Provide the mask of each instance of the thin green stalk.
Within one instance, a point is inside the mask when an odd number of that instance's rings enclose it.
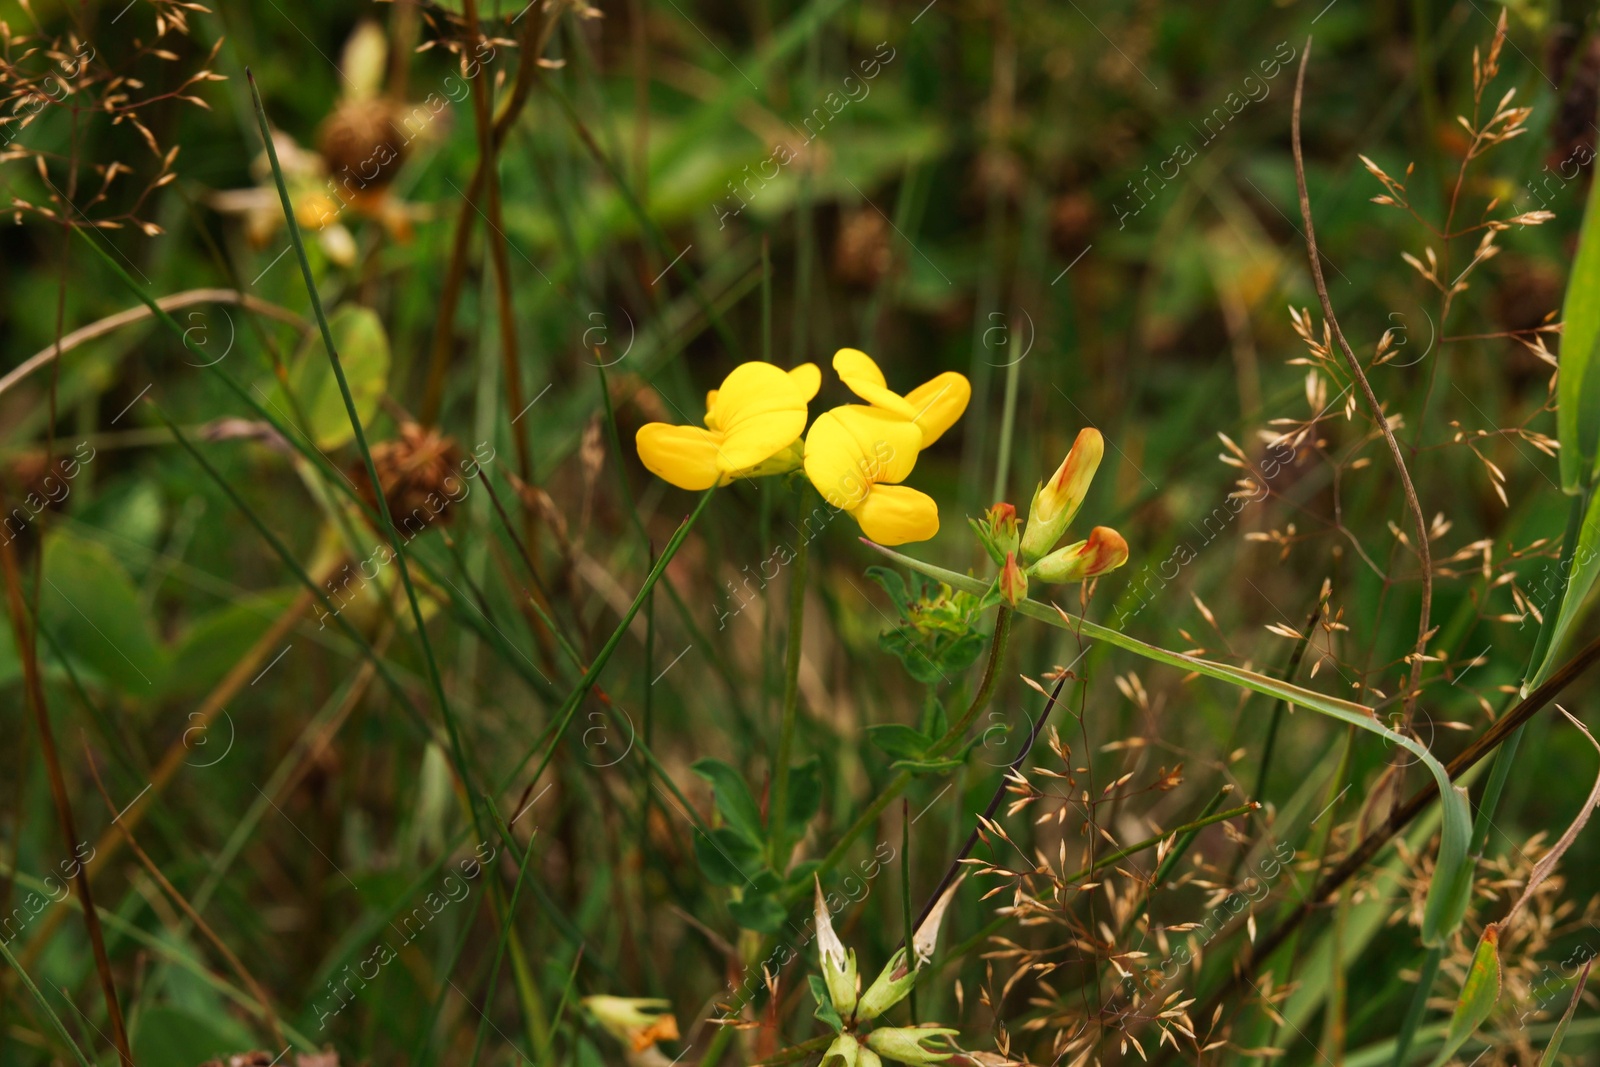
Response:
[[[326,457],[308,445],[226,371],[219,361],[208,363],[208,367],[241,402],[261,421],[272,427],[302,458],[322,475],[324,484],[332,485],[358,508],[376,526],[379,518]],[[189,336],[184,327],[143,290],[139,283],[96,242],[87,229],[82,227],[73,229],[133,295],[152,311],[153,317],[168,329],[187,350],[203,359],[210,358]],[[508,665],[543,698],[554,700],[546,680],[536,674],[529,674],[523,664],[510,655],[498,633],[491,627],[483,626],[472,614],[462,611],[459,598],[449,583],[443,583],[446,593],[459,621],[473,629],[500,652]],[[418,563],[425,574],[432,575],[424,560],[418,559]]]
[[[160,406],[151,401],[152,410],[167,427],[175,439],[223,491],[303,585],[321,602],[335,622],[373,665],[401,706],[426,737],[432,736],[425,721],[384,661],[366,640],[332,603],[325,590],[314,581],[288,548],[237,492],[227,480],[177,426]]]
[[[489,1011],[492,1010],[499,972],[515,917],[515,910],[533,852],[532,840],[524,852],[498,941],[493,963],[490,970],[483,1007],[480,1011],[481,1017],[468,1067],[476,1067],[489,1023]]]
[[[902,896],[903,942],[908,946],[912,945],[915,934],[913,923],[911,895],[910,840],[910,822],[909,801],[902,797],[902,844],[900,858]],[[917,1013],[916,991],[914,985],[909,994],[908,1007],[911,1025],[916,1025]]]
[[[616,628],[597,654],[574,689],[554,716],[555,721],[544,755],[532,777],[536,782],[547,767],[559,742],[581,702],[589,693],[647,597],[661,577],[717,490],[713,488],[705,491],[696,507],[674,533]],[[537,746],[522,757],[506,780],[513,781],[532,758]]]
[[[1015,359],[1007,365],[1003,409],[994,485],[991,497],[993,501],[1005,500],[1018,394],[1021,361]]]
[[[979,688],[966,712],[928,752],[928,758],[938,758],[958,744],[972,723],[989,703],[997,684],[1000,668],[1007,648],[1013,612],[1003,607],[998,610],[994,632],[991,637],[989,658]],[[910,772],[902,770],[888,784],[875,800],[862,812],[820,862],[817,875],[825,874],[839,863],[857,838],[876,822],[888,805],[901,794],[914,778]],[[807,886],[791,888],[784,904],[791,906],[809,891]]]
[[[476,832],[483,837],[468,760],[460,738],[459,725],[447,699],[442,679],[410,573],[406,554],[391,514],[383,484],[377,472],[355,402],[325,314],[278,157],[259,90],[248,67],[246,73],[261,134],[285,216],[286,228],[299,262],[308,297],[372,488],[385,532],[392,547],[427,668],[429,681],[449,738],[453,758]]]
[[[4,939],[0,939],[0,953],[13,968],[26,988],[50,1021],[62,1041],[70,1048],[81,1067],[93,1067],[91,1062],[73,1039],[58,1016],[8,947]]]
[[[1093,864],[1065,878],[1064,883],[1069,884],[1087,877],[1109,865],[1152,847],[1169,838],[1193,833],[1207,826],[1251,813],[1260,806],[1254,802],[1250,802],[1222,812],[1214,813],[1127,847],[1107,854],[1096,859]]]
[[[1275,702],[1264,742],[1255,785],[1251,798],[1264,801],[1272,754],[1274,750],[1277,733],[1287,702],[1281,699]],[[1313,632],[1321,616],[1322,606],[1320,602],[1313,610],[1307,623],[1295,645],[1281,674],[1282,680],[1292,682],[1296,675]]]
[[[1403,1067],[1419,1026],[1426,1012],[1426,1002],[1437,975],[1443,953],[1443,946],[1436,946],[1428,950],[1408,1009],[1397,1037],[1392,1067]]]
[[[805,593],[807,578],[809,537],[798,539],[790,578],[788,631],[786,640],[785,681],[778,742],[773,771],[773,786],[768,818],[772,868],[780,872],[787,870],[788,850],[787,834],[790,764],[798,707],[798,680],[802,646]],[[799,513],[804,515],[808,490],[802,481],[798,495]]]

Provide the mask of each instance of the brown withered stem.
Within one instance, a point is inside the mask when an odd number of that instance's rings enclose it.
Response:
[[[118,828],[127,844],[150,875],[203,935],[209,940],[255,998],[260,1009],[260,1015],[274,1039],[274,1047],[286,1044],[269,995],[238,957],[205,921],[182,894],[169,880],[138,843],[130,827],[118,823]],[[97,789],[114,821],[118,811],[105,787],[86,740],[84,744],[85,759]]]
[[[1250,949],[1249,959],[1241,962],[1223,985],[1193,1016],[1207,1019],[1222,1001],[1251,978],[1256,968],[1269,959],[1295,929],[1351,879],[1396,835],[1438,795],[1437,785],[1429,778],[1422,788],[1395,809],[1378,828],[1370,833],[1318,882],[1297,908]],[[1496,749],[1513,732],[1543,708],[1551,704],[1567,686],[1600,661],[1600,638],[1596,638],[1481,734],[1445,766],[1452,782]]]
[[[1404,701],[1405,717],[1409,723],[1415,706],[1430,627],[1433,576],[1427,524],[1421,505],[1400,448],[1381,405],[1337,321],[1321,266],[1306,182],[1301,137],[1301,118],[1305,75],[1313,39],[1308,36],[1298,70],[1291,117],[1292,147],[1300,211],[1302,215],[1312,277],[1325,318],[1383,436],[1401,480],[1409,511],[1416,529],[1417,549],[1422,575],[1422,586],[1416,647],[1412,656],[1410,676]]]
[[[467,188],[457,219],[449,264],[441,292],[428,374],[419,414],[420,420],[426,424],[436,421],[442,401],[443,385],[452,347],[454,322],[467,265],[470,242],[477,216],[477,205],[487,174],[494,166],[496,157],[531,94],[537,75],[537,61],[556,22],[536,7],[528,12],[519,45],[522,57],[509,97],[494,120],[488,154],[481,154],[472,179]]]
[[[4,573],[8,607],[16,645],[23,668],[28,702],[36,723],[53,801],[67,851],[73,854],[79,840],[45,700],[33,632],[24,600],[20,574],[13,542],[7,539],[0,547],[0,567]],[[123,1067],[133,1067],[130,1045],[85,867],[80,864],[74,878],[112,1030],[112,1040]]]

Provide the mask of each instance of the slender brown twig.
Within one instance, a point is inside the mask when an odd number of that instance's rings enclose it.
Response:
[[[1367,405],[1383,436],[1401,480],[1408,507],[1416,528],[1417,546],[1422,575],[1422,586],[1417,639],[1404,706],[1407,722],[1413,712],[1429,635],[1432,594],[1432,567],[1426,519],[1400,448],[1381,405],[1337,321],[1321,266],[1306,181],[1301,138],[1301,117],[1305,75],[1311,51],[1312,39],[1308,36],[1298,71],[1291,118],[1292,148],[1300,210],[1302,215],[1312,277],[1325,318],[1365,399]]]
[[[1194,1014],[1194,1018],[1208,1018],[1219,1004],[1250,977],[1318,907],[1360,871],[1383,846],[1407,826],[1439,793],[1431,777],[1413,796],[1395,808],[1381,826],[1370,833],[1315,885],[1294,911],[1250,948],[1248,957],[1237,966],[1222,987]],[[1558,697],[1565,688],[1600,660],[1600,638],[1596,638],[1480,735],[1445,766],[1450,779],[1455,780],[1497,748],[1515,730]]]
[[[213,945],[256,999],[262,1020],[268,1027],[274,1040],[274,1047],[286,1044],[278,1023],[276,1012],[268,994],[236,955],[205,921],[182,894],[168,879],[138,843],[129,826],[118,823],[118,828],[127,844],[151,876],[195,926]],[[118,809],[106,790],[85,738],[84,747],[86,761],[96,786],[114,821]]]
[[[520,44],[522,57],[511,92],[499,115],[494,120],[489,154],[480,156],[477,167],[467,188],[457,219],[449,264],[441,291],[428,375],[419,412],[420,421],[428,425],[436,422],[441,404],[444,379],[453,345],[453,329],[466,267],[471,238],[477,220],[477,203],[487,174],[528,99],[536,80],[538,57],[542,52],[556,21],[539,11],[529,11]]]
[[[74,855],[79,843],[73,814],[53,734],[37,659],[37,651],[25,603],[13,541],[7,539],[0,547],[0,567],[4,573],[8,605],[17,650],[22,664],[28,701],[39,731],[39,739],[52,797],[67,850]],[[98,915],[95,910],[86,867],[80,863],[74,878],[112,1030],[112,1041],[124,1067],[133,1067],[130,1045],[111,970]]]

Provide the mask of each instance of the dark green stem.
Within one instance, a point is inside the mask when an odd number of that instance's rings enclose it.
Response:
[[[798,539],[789,586],[789,611],[785,666],[786,671],[778,742],[773,771],[773,785],[768,815],[772,868],[780,872],[786,870],[788,857],[787,822],[791,754],[796,723],[798,700],[798,679],[802,648],[804,605],[807,576],[809,536]],[[804,515],[807,491],[803,483],[798,494],[799,512]]]

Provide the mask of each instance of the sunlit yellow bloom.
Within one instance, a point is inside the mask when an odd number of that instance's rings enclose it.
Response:
[[[876,406],[845,405],[820,415],[807,435],[804,450],[804,470],[828,504],[852,514],[870,539],[887,546],[929,539],[940,529],[936,503],[924,493],[898,484],[910,475],[923,444],[923,431],[912,421]]]
[[[1053,476],[1036,490],[1021,543],[1023,559],[1030,562],[1047,554],[1059,540],[1081,506],[1103,456],[1103,438],[1099,431],[1091,427],[1080,431],[1070,451]]]
[[[955,372],[944,372],[902,396],[890,390],[878,365],[863,352],[849,347],[837,351],[833,358],[833,367],[848,388],[871,405],[913,421],[923,433],[921,448],[931,446],[961,417],[970,399],[971,387],[965,376]]]
[[[734,478],[773,474],[796,468],[801,455],[797,444],[806,424],[807,405],[820,384],[820,370],[812,363],[787,372],[767,363],[749,362],[735,368],[707,398],[706,428],[650,423],[637,430],[636,443],[641,461],[651,472],[682,489],[699,490],[726,484]]]

